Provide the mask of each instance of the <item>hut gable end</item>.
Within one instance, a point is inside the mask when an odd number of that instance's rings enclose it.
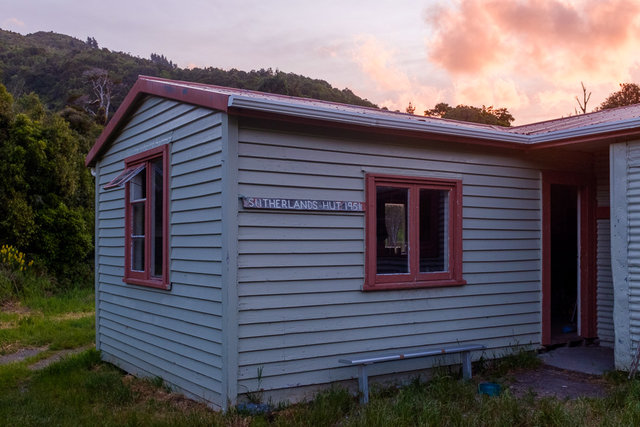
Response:
[[[97,345],[106,360],[142,376],[159,376],[188,395],[221,406],[222,385],[222,250],[221,202],[222,192],[222,114],[211,110],[158,97],[148,97],[130,114],[129,119],[96,164],[96,239]],[[124,244],[125,222],[125,187],[103,188],[115,177],[125,169],[125,159],[161,146],[167,147],[169,181],[168,185],[169,291],[123,282],[125,259]]]

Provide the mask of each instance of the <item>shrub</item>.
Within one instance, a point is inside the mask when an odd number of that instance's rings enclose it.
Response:
[[[43,294],[54,288],[52,281],[40,272],[38,272],[33,260],[29,260],[25,254],[13,246],[5,244],[0,247],[0,303],[8,300]]]
[[[63,118],[46,110],[35,94],[26,95],[14,102],[4,87],[0,84],[0,233],[5,243],[20,248],[56,278],[56,285],[66,285],[85,282],[90,273],[93,247],[93,184],[88,170],[84,165],[84,153],[87,148],[83,136],[74,131]]]
[[[14,271],[24,272],[25,270],[33,265],[33,260],[27,262],[27,259],[24,253],[21,252],[16,248],[10,245],[4,244],[0,249],[0,261],[4,267]]]

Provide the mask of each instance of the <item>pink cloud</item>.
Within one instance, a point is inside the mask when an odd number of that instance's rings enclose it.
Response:
[[[499,32],[494,29],[491,16],[487,14],[486,9],[481,1],[462,1],[458,10],[451,8],[434,8],[431,14],[426,15],[426,19],[436,32],[435,38],[428,43],[431,61],[454,73],[480,70],[499,59],[501,39]]]
[[[410,101],[416,109],[416,114],[421,115],[427,109],[444,99],[444,90],[434,86],[422,84],[416,79],[408,74],[399,63],[397,52],[372,35],[359,35],[354,41],[354,47],[351,53],[351,58],[358,66],[362,74],[361,87],[370,82],[378,93],[383,92],[385,97],[377,102],[380,106],[384,106],[391,110],[405,111]]]
[[[5,19],[2,24],[3,24],[3,27],[8,28],[21,28],[25,26],[25,23],[21,20],[15,17],[10,17],[12,18]]]
[[[476,78],[458,79],[454,84],[454,91],[453,104],[468,104],[476,106],[484,105],[498,108],[507,107],[511,110],[527,107],[530,103],[529,95],[517,87],[516,81],[509,79],[484,79],[480,77]]]
[[[620,75],[620,66],[628,70],[634,57],[631,52],[637,50],[638,19],[640,12],[640,4],[632,0],[587,0],[577,3],[554,0],[489,1],[475,0],[462,0],[454,7],[436,9],[426,17],[435,30],[435,37],[428,42],[430,60],[454,74],[484,73],[508,70],[527,73],[592,74],[599,77]]]
[[[411,87],[411,83],[407,75],[401,71],[399,67],[395,64],[394,56],[394,52],[384,45],[373,36],[369,35],[362,35],[357,37],[356,42],[356,48],[353,54],[353,59],[359,66],[363,72],[383,90],[406,90]]]

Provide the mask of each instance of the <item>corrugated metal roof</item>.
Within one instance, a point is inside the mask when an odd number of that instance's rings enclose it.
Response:
[[[599,124],[617,122],[635,118],[640,118],[640,104],[620,107],[612,109],[608,109],[590,113],[582,114],[556,119],[502,129],[511,132],[526,135],[537,135],[545,133],[579,128],[583,128]]]
[[[198,83],[171,80],[141,75],[88,154],[86,160],[86,165],[92,165],[116,133],[126,122],[138,99],[147,95],[153,95],[227,112],[238,111],[273,114],[293,120],[295,118],[396,132],[408,132],[414,135],[451,141],[518,149],[536,149],[562,145],[600,142],[604,143],[631,138],[640,138],[640,105],[635,105],[514,127],[505,127],[420,116],[404,113],[305,98],[259,92]]]
[[[231,88],[197,83],[172,81],[172,84],[176,86],[201,90],[237,97],[276,102],[285,102],[290,104],[314,108],[331,109],[337,112],[354,113],[372,117],[399,118],[404,120],[425,123],[446,123],[452,126],[464,128],[489,130],[527,135],[537,135],[549,132],[579,128],[593,125],[620,121],[635,118],[640,118],[640,104],[633,105],[544,121],[511,127],[507,127],[423,116],[368,107],[364,107],[327,101],[260,92],[251,90]]]
[[[453,126],[472,129],[482,129],[504,131],[505,127],[499,126],[422,116],[370,107],[366,107],[321,100],[261,92],[243,89],[232,88],[213,85],[180,81],[169,81],[152,77],[145,77],[145,79],[154,80],[165,82],[170,82],[173,86],[206,91],[213,93],[227,95],[232,97],[275,102],[283,102],[292,105],[309,108],[334,110],[335,111],[372,117],[391,118],[398,118],[404,120],[422,123],[447,123]]]

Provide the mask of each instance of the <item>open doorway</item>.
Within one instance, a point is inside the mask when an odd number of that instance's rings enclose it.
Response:
[[[578,188],[574,186],[555,184],[551,184],[551,237],[551,296],[550,300],[551,328],[550,344],[568,343],[579,339],[579,260],[579,225]]]
[[[596,338],[595,245],[596,226],[595,217],[595,203],[593,181],[590,176],[586,174],[555,172],[543,172],[543,260],[542,295],[542,345],[551,345],[569,343],[586,338]]]

